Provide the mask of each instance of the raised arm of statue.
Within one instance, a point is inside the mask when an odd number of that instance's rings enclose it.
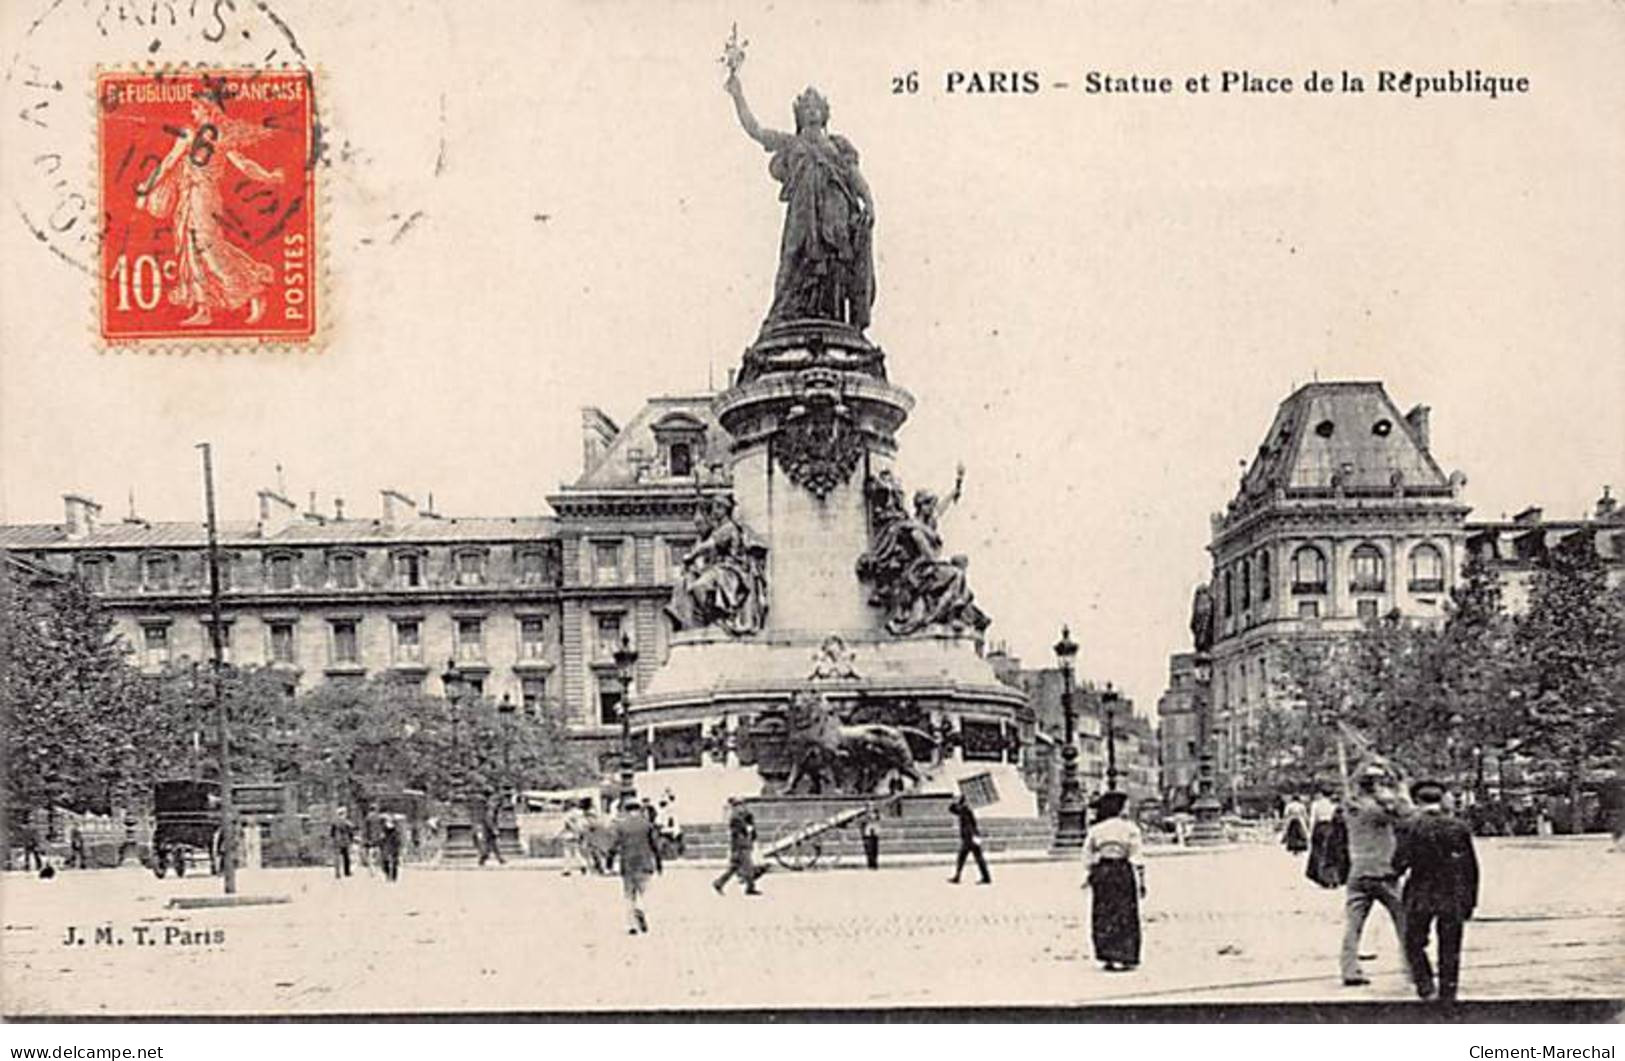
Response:
[[[937,514],[939,519],[947,513],[960,499],[962,495],[963,483],[965,472],[965,467],[962,462],[957,465],[954,486],[939,506]]]
[[[763,127],[755,118],[744,97],[742,86],[736,74],[730,74],[725,83],[725,89],[733,99],[739,121],[746,134],[770,151],[776,150],[783,144],[792,138],[792,134]]]

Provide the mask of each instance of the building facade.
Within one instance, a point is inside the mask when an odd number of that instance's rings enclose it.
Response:
[[[1221,797],[1243,793],[1253,780],[1248,738],[1261,708],[1291,696],[1281,685],[1281,650],[1294,639],[1342,637],[1389,613],[1426,620],[1440,620],[1465,559],[1467,505],[1459,498],[1466,477],[1444,472],[1432,454],[1428,407],[1420,404],[1402,415],[1379,382],[1315,382],[1296,389],[1281,405],[1227,509],[1212,517],[1212,666],[1213,740]]]
[[[1194,653],[1174,653],[1169,658],[1169,685],[1158,700],[1156,732],[1158,775],[1156,785],[1165,805],[1172,809],[1182,809],[1194,799],[1199,759],[1199,719],[1197,714],[1195,660]]]
[[[443,692],[442,674],[453,664],[469,692],[537,711],[561,712],[574,735],[586,741],[615,734],[621,693],[611,656],[624,635],[639,653],[639,681],[661,664],[670,630],[663,608],[683,554],[694,542],[692,527],[698,498],[727,490],[720,429],[710,411],[710,395],[653,398],[624,429],[596,409],[583,410],[583,474],[547,499],[556,514],[474,518],[444,516],[396,490],[382,490],[377,516],[357,516],[338,501],[330,512],[298,507],[278,490],[259,491],[257,520],[219,524],[222,636],[227,662],[281,670],[293,692],[382,674],[434,694]],[[101,506],[80,495],[66,495],[63,523],[0,526],[0,548],[36,568],[81,577],[106,605],[141,670],[211,658],[207,532],[202,522],[104,521]]]

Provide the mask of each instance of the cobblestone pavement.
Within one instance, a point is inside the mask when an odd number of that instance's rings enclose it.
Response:
[[[1400,1000],[1409,998],[1392,929],[1379,909],[1365,930],[1371,986],[1344,989],[1336,976],[1342,893],[1321,890],[1303,878],[1301,861],[1270,845],[1156,854],[1150,859],[1143,967],[1133,973],[1106,974],[1088,954],[1087,901],[1078,864],[1049,862],[995,862],[993,886],[950,885],[940,864],[769,875],[761,899],[710,891],[714,866],[676,865],[654,881],[649,899],[650,935],[626,935],[618,879],[569,877],[536,866],[436,871],[408,867],[394,886],[366,874],[341,882],[317,869],[244,872],[241,894],[288,896],[287,904],[179,911],[165,907],[171,897],[219,895],[218,879],[158,880],[139,868],[62,873],[52,882],[13,872],[1,881],[0,985],[5,1013],[290,1013],[535,1009],[1269,1002]],[[1617,997],[1625,980],[1625,857],[1597,838],[1482,841],[1484,888],[1478,919],[1466,931],[1464,998]],[[100,925],[110,925],[122,944],[93,941]],[[90,943],[64,945],[69,925]],[[138,925],[159,943],[138,944]]]

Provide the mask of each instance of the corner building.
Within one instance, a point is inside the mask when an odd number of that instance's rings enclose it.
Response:
[[[1418,405],[1402,415],[1380,382],[1307,383],[1284,400],[1227,510],[1212,517],[1211,554],[1214,638],[1212,652],[1213,734],[1220,799],[1241,794],[1249,787],[1248,736],[1260,708],[1282,700],[1280,649],[1292,639],[1341,637],[1390,612],[1419,619],[1442,619],[1465,559],[1467,505],[1459,499],[1465,476],[1443,472],[1431,450],[1428,406]]]

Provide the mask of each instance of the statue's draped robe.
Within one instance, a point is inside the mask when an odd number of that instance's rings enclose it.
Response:
[[[773,305],[768,315],[768,323],[807,318],[843,320],[861,331],[868,325],[875,292],[870,229],[861,219],[855,175],[858,162],[857,150],[842,136],[830,136],[821,139],[805,134],[785,135],[768,145],[772,155],[768,171],[781,185],[780,199],[787,203]]]

